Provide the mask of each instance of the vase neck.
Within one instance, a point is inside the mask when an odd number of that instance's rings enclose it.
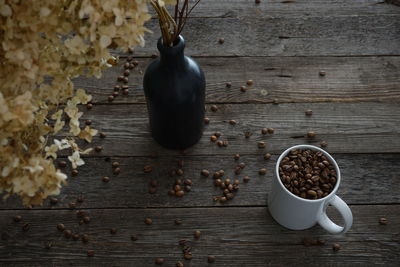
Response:
[[[177,41],[175,45],[172,47],[168,47],[163,45],[162,38],[159,39],[157,45],[158,49],[160,53],[160,60],[161,64],[175,65],[179,65],[184,64],[185,60],[184,53],[185,44],[184,40],[182,36],[179,36]]]

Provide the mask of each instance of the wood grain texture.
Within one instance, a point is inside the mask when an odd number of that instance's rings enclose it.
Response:
[[[400,57],[267,57],[250,57],[229,58],[220,57],[216,58],[196,58],[197,62],[201,65],[206,76],[207,85],[206,90],[207,96],[205,101],[216,103],[270,103],[275,99],[281,102],[348,102],[367,101],[400,102]],[[105,71],[101,79],[79,77],[74,82],[75,86],[84,88],[100,103],[107,103],[107,96],[112,94],[114,87],[117,83],[116,78],[122,74],[125,60],[121,59],[120,64]],[[116,98],[113,103],[145,103],[142,82],[144,70],[151,60],[146,58],[138,58],[139,66],[131,72],[129,79],[129,95]],[[254,85],[249,87],[245,94],[238,89],[250,79],[254,81]],[[232,88],[226,88],[226,82],[232,82]],[[327,76],[321,77],[319,71],[325,71]]]
[[[265,207],[259,207],[196,209],[143,209],[85,210],[91,218],[91,223],[79,227],[75,212],[66,210],[50,211],[0,211],[0,231],[9,233],[8,241],[0,240],[0,265],[37,266],[71,265],[78,266],[126,266],[153,266],[156,257],[165,257],[166,263],[162,266],[175,266],[176,260],[182,260],[182,253],[177,242],[181,239],[191,240],[193,258],[190,266],[228,266],[305,265],[371,265],[385,263],[385,266],[396,266],[400,260],[399,230],[400,226],[400,205],[369,205],[367,206],[351,206],[354,217],[354,223],[351,230],[344,236],[334,236],[328,234],[318,226],[306,231],[292,231],[284,229],[275,223]],[[61,221],[74,232],[87,233],[90,237],[89,243],[85,244],[80,241],[66,240],[55,227]],[[312,237],[326,240],[326,245],[307,247],[302,245],[302,237]],[[24,222],[29,222],[31,226],[28,232],[21,232],[21,223],[12,223],[12,217],[16,214],[22,215]],[[379,217],[386,217],[390,223],[386,226],[378,225]],[[193,240],[193,230],[200,230],[203,234],[199,240]],[[216,255],[215,264],[207,265],[207,255]],[[332,243],[341,243],[342,249],[336,253],[332,249]],[[95,249],[95,257],[89,258],[85,254],[88,249]],[[153,225],[146,225],[142,222],[147,216],[153,219]],[[44,248],[44,243],[49,241],[53,242],[53,247],[48,250]],[[182,218],[183,225],[178,226],[173,224],[176,218]],[[130,240],[130,234],[138,234],[138,240],[134,242]],[[115,227],[119,231],[114,235],[110,234],[110,227]],[[334,213],[334,219],[338,221],[338,216]]]
[[[400,15],[382,15],[322,16],[284,17],[269,17],[261,18],[257,16],[242,18],[193,18],[188,21],[183,35],[186,40],[186,54],[192,56],[349,56],[372,55],[400,55]],[[149,56],[156,51],[156,42],[159,37],[159,25],[157,20],[150,20],[147,27],[155,33],[145,35],[146,47],[136,49],[135,56]],[[218,41],[222,36],[225,40],[224,45],[219,44]],[[113,52],[119,54],[117,50]]]
[[[255,4],[254,0],[202,0],[198,6],[192,11],[192,17],[239,17],[256,16],[261,17],[274,16],[291,17],[295,16],[326,15],[342,15],[391,14],[400,14],[400,9],[384,3],[382,0],[355,0],[351,1],[341,0],[333,0],[329,1],[317,0],[298,0],[294,1],[274,0],[261,0],[260,4]],[[398,2],[398,0],[387,0],[388,4]]]
[[[197,207],[220,206],[265,206],[273,177],[275,165],[278,155],[274,155],[270,160],[265,161],[261,155],[250,155],[242,156],[238,162],[233,159],[233,155],[227,156],[197,156],[163,157],[155,158],[143,157],[111,158],[111,162],[106,162],[101,158],[89,158],[85,159],[86,164],[79,169],[79,175],[75,177],[69,177],[68,185],[63,187],[58,204],[50,205],[48,199],[43,206],[34,207],[37,209],[51,209],[68,208],[68,202],[75,202],[78,195],[82,194],[85,198],[84,202],[78,206],[85,208],[129,208],[152,207]],[[334,154],[342,173],[342,183],[337,194],[350,204],[368,204],[383,203],[400,204],[400,154],[376,154],[372,155],[352,154]],[[218,188],[214,187],[212,174],[221,169],[225,171],[225,178],[239,179],[241,186],[234,199],[225,204],[213,201],[212,196],[221,196],[223,192]],[[179,178],[183,179],[190,178],[193,182],[192,191],[188,193],[182,198],[172,197],[167,194],[168,190],[172,189],[174,181]],[[0,209],[22,209],[22,204],[18,198],[14,197],[8,200],[0,202]],[[177,159],[183,159],[185,163],[183,177],[169,177],[169,171],[178,168]],[[121,164],[121,174],[113,175],[111,164],[114,160]],[[156,194],[148,193],[150,180],[155,180],[159,183]],[[234,175],[234,169],[241,161],[247,165],[239,175]],[[155,171],[149,174],[143,173],[144,165],[151,165]],[[209,178],[202,177],[199,172],[206,168],[211,174]],[[258,173],[259,168],[267,168],[267,175],[261,177]],[[247,175],[251,178],[250,182],[244,184],[242,178]],[[109,176],[111,181],[107,183],[102,182],[102,176]],[[66,168],[66,173],[70,174],[70,169]]]
[[[186,151],[188,155],[231,155],[235,153],[248,154],[259,154],[266,150],[272,153],[279,153],[288,147],[298,144],[307,143],[317,145],[323,140],[328,142],[328,151],[335,153],[398,153],[400,149],[400,106],[396,104],[367,103],[333,103],[281,104],[277,105],[269,104],[247,104],[235,105],[228,104],[218,105],[219,109],[217,112],[211,112],[208,105],[206,114],[211,120],[210,124],[205,126],[204,133],[198,144],[190,148]],[[84,119],[89,119],[93,121],[93,127],[106,133],[108,137],[104,139],[94,137],[94,144],[100,144],[105,148],[100,155],[115,156],[141,156],[156,152],[160,155],[180,155],[181,151],[168,150],[161,147],[151,138],[148,126],[147,110],[145,105],[98,105],[84,115]],[[211,142],[209,137],[219,130],[223,135],[220,140],[229,140],[229,146],[223,149]],[[262,135],[260,131],[265,127],[275,128],[275,135]],[[262,140],[267,141],[267,148],[263,150],[257,147],[257,142]],[[312,139],[304,137],[308,131],[315,131],[318,135]],[[305,116],[304,112],[307,108],[314,110],[314,115],[310,117]],[[248,140],[244,136],[244,131],[250,131],[254,133]],[[228,123],[229,120],[236,120],[237,124],[233,126]]]

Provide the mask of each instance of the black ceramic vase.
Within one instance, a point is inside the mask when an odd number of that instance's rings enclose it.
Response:
[[[161,37],[159,40],[157,46],[160,52],[160,56],[150,63],[145,72],[143,84],[147,105],[151,132],[154,139],[163,146],[170,149],[185,149],[197,143],[202,136],[205,104],[205,78],[203,72],[198,64],[192,59],[184,55],[185,42],[182,36],[179,36],[178,40],[173,47],[167,47],[163,45]]]

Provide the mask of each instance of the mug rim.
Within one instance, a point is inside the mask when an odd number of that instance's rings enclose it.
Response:
[[[290,195],[299,200],[312,203],[321,202],[333,196],[336,192],[338,188],[341,181],[341,173],[338,165],[334,158],[326,151],[316,146],[303,144],[304,145],[296,145],[288,148],[283,152],[281,154],[278,159],[276,163],[275,172],[276,179],[277,179],[280,186]],[[285,156],[293,149],[305,149],[316,150],[322,152],[331,162],[334,166],[337,174],[337,179],[336,184],[331,193],[324,197],[319,199],[306,199],[298,196],[288,190],[283,184],[280,178],[279,171],[279,167],[280,163]]]

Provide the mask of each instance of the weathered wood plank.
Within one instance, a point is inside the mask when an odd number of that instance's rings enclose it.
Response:
[[[48,199],[44,205],[35,208],[42,209],[67,208],[70,201],[76,202],[76,197],[81,194],[86,198],[80,206],[84,208],[99,208],[170,207],[189,207],[220,206],[221,204],[212,200],[212,196],[222,195],[221,189],[214,187],[212,173],[223,168],[228,178],[239,179],[241,183],[240,188],[235,198],[222,206],[235,206],[266,205],[271,182],[273,178],[275,165],[278,155],[273,155],[269,161],[265,161],[261,155],[244,155],[239,161],[235,161],[232,156],[225,156],[165,157],[155,158],[143,157],[111,158],[111,162],[106,162],[101,158],[91,158],[85,159],[86,165],[79,169],[79,175],[75,177],[70,177],[68,185],[64,186],[57,205],[50,205]],[[400,164],[400,154],[376,154],[372,155],[356,154],[334,154],[341,169],[343,177],[342,183],[338,193],[345,201],[351,204],[393,203],[400,204]],[[176,178],[190,178],[193,182],[192,191],[186,194],[183,198],[171,197],[167,193],[173,186]],[[8,200],[0,202],[0,209],[22,208],[21,202],[18,198],[14,197]],[[177,159],[183,159],[185,163],[183,177],[170,177],[168,174],[170,170],[178,168]],[[122,172],[118,175],[113,175],[111,165],[113,161],[120,162]],[[159,183],[156,194],[148,193],[150,180],[155,180]],[[234,169],[240,162],[244,162],[246,166],[239,176],[234,174]],[[143,173],[143,168],[146,164],[153,166],[154,171],[150,174]],[[202,169],[208,169],[211,174],[209,178],[202,177],[200,173]],[[267,168],[268,172],[266,176],[260,176],[257,171],[261,168]],[[108,183],[102,182],[102,176],[109,176],[112,180]],[[247,175],[251,178],[250,182],[244,184],[242,178]],[[69,175],[71,169],[67,168],[65,172]]]
[[[352,228],[345,236],[331,236],[319,227],[304,231],[289,231],[277,225],[270,216],[265,207],[222,208],[200,209],[131,209],[109,210],[86,210],[91,217],[91,224],[79,226],[75,213],[67,210],[49,211],[0,211],[1,232],[7,231],[10,237],[7,241],[0,240],[0,261],[2,265],[64,265],[85,266],[91,265],[102,266],[110,265],[153,266],[155,258],[162,257],[166,260],[165,266],[174,266],[177,260],[183,260],[178,241],[183,238],[191,241],[193,257],[191,262],[192,266],[207,266],[207,255],[216,255],[216,262],[210,266],[322,265],[336,265],[383,264],[387,266],[395,266],[400,260],[399,230],[400,226],[400,205],[370,205],[366,206],[351,206],[355,220]],[[90,234],[90,241],[86,244],[79,241],[66,240],[55,227],[61,222],[74,232]],[[308,236],[325,240],[326,245],[308,247],[302,246],[302,238]],[[29,222],[31,226],[28,232],[21,232],[21,223],[12,223],[12,216],[17,214],[23,215],[23,222]],[[203,234],[199,240],[193,240],[193,230],[200,230]],[[378,219],[383,216],[388,219],[389,225],[383,226],[378,224]],[[335,253],[331,247],[334,242],[340,243],[343,248]],[[153,225],[146,225],[142,222],[147,216],[153,219]],[[93,258],[86,257],[87,249],[93,249],[96,253]],[[50,241],[54,244],[51,249],[44,249],[44,243]],[[173,224],[176,218],[182,218],[183,224],[178,226]],[[138,240],[134,242],[130,240],[130,234],[138,234]],[[119,231],[114,235],[110,234],[110,227],[115,227]]]
[[[183,33],[186,40],[186,53],[191,56],[348,56],[371,55],[400,55],[400,15],[373,15],[361,16],[355,15],[353,16],[316,16],[294,17],[272,17],[260,18],[256,16],[241,18],[193,18],[189,20]],[[147,27],[155,33],[145,36],[147,46],[136,49],[136,56],[149,56],[156,51],[156,41],[159,37],[158,20],[151,20]],[[222,36],[226,42],[222,45],[217,42]]]
[[[306,15],[341,15],[390,14],[399,14],[400,9],[390,5],[386,4],[381,0],[355,0],[351,1],[341,0],[333,0],[329,1],[317,0],[298,0],[294,1],[274,0],[262,0],[260,4],[255,4],[255,0],[227,0],[223,1],[207,0],[202,0],[198,6],[193,11],[191,17],[237,17],[256,16],[260,17],[273,16],[286,16],[288,17]]]
[[[335,153],[395,153],[400,152],[400,106],[396,104],[367,103],[332,103],[282,104],[278,105],[264,104],[218,105],[219,111],[212,113],[207,105],[207,115],[211,120],[210,124],[205,126],[204,134],[199,143],[186,151],[190,155],[231,155],[235,153],[249,154],[256,154],[264,152],[256,146],[258,141],[265,140],[268,144],[266,150],[276,154],[288,147],[296,144],[307,143],[318,145],[323,139],[329,143],[328,150]],[[92,120],[94,127],[106,133],[108,137],[104,139],[94,138],[94,144],[100,144],[105,148],[101,155],[124,156],[143,156],[157,151],[160,155],[180,155],[179,151],[163,149],[151,138],[148,126],[147,110],[145,105],[97,105],[90,111],[84,114],[84,118]],[[221,148],[209,140],[210,136],[216,131],[220,131],[223,135],[220,139],[229,141],[229,147]],[[276,134],[263,136],[260,131],[263,127],[271,127],[276,129]],[[314,131],[318,134],[313,140],[305,137],[308,131]],[[315,112],[311,117],[305,116],[304,110],[311,109]],[[248,140],[244,136],[244,131],[250,131],[254,133]],[[228,123],[229,120],[236,120],[237,124],[233,126]]]
[[[253,57],[225,58],[196,58],[206,74],[207,86],[207,102],[220,103],[247,103],[251,102],[262,103],[271,103],[275,98],[280,102],[312,102],[335,101],[343,102],[358,101],[375,101],[400,102],[400,57],[267,57]],[[84,88],[93,95],[95,100],[101,103],[107,103],[107,96],[113,93],[113,88],[117,83],[116,79],[123,71],[125,60],[121,59],[119,66],[106,70],[102,79],[88,78],[81,77],[75,80],[75,86]],[[129,85],[129,95],[116,98],[113,103],[145,103],[142,84],[143,72],[152,59],[138,58],[139,65],[135,70],[131,71]],[[254,82],[254,86],[248,86],[246,94],[239,90],[240,86],[245,84],[251,78]],[[318,76],[321,69],[327,73],[325,77]],[[224,84],[229,81],[233,86],[229,89]]]

